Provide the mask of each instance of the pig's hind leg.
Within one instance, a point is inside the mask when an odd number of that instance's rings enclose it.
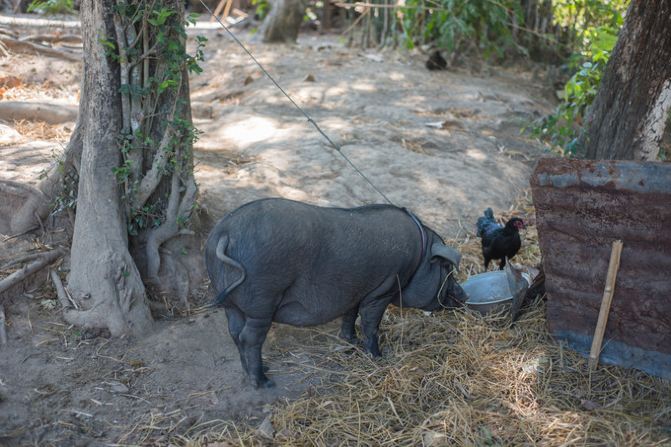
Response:
[[[246,371],[252,384],[256,388],[269,388],[275,385],[273,381],[267,378],[264,372],[261,353],[263,344],[271,325],[272,319],[265,319],[251,318],[247,317],[244,326],[239,335],[241,358],[244,358],[243,367],[246,363]]]
[[[225,310],[228,322],[229,333],[235,344],[239,352],[241,363],[244,373],[249,374],[246,359],[240,340],[240,335],[245,325],[245,318],[241,311],[237,307],[231,306],[226,306]]]
[[[362,303],[359,309],[361,317],[361,322],[362,330],[365,336],[364,347],[373,357],[381,357],[378,341],[378,337],[379,325],[386,308],[391,301],[391,296],[374,299],[367,303]]]
[[[355,324],[358,314],[359,308],[358,304],[342,316],[342,321],[341,328],[339,336],[346,341],[352,344],[356,344],[359,341],[356,336],[355,329]]]

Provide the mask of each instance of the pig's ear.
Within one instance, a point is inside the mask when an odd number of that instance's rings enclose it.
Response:
[[[431,250],[431,256],[433,261],[437,257],[445,259],[452,263],[458,271],[461,258],[461,254],[456,250],[443,244],[439,243],[433,243]]]

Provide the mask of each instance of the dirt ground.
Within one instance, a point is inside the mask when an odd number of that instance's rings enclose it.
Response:
[[[273,390],[256,391],[243,384],[237,353],[227,332],[224,312],[208,310],[157,322],[150,335],[142,339],[111,339],[103,334],[68,327],[61,318],[44,274],[6,301],[9,344],[0,350],[0,445],[93,445],[159,443],[174,434],[200,430],[218,420],[244,418],[259,424],[272,401],[298,396],[325,381],[318,364],[334,350],[350,349],[335,339],[336,324],[309,330],[274,327],[266,344],[270,373],[279,386]],[[448,240],[472,233],[473,222],[486,206],[506,210],[526,187],[533,163],[543,152],[538,144],[520,134],[520,128],[551,109],[543,84],[521,69],[482,66],[477,72],[465,66],[454,71],[430,72],[423,67],[424,57],[419,53],[376,52],[345,48],[338,36],[302,35],[295,46],[250,45],[251,51],[353,161],[396,205],[410,208]],[[318,134],[232,41],[220,31],[191,31],[208,37],[204,73],[191,79],[194,122],[203,133],[194,150],[201,205],[213,219],[252,199],[277,195],[323,205],[352,206],[383,201]],[[26,122],[9,122],[0,129],[0,179],[34,184],[63,148],[75,122],[49,126]],[[22,83],[2,90],[2,100],[39,101],[77,106],[81,68],[76,64],[32,55],[12,55],[0,59],[0,79],[15,75]],[[206,294],[192,298],[194,309],[209,299]],[[244,41],[253,36],[241,32]]]

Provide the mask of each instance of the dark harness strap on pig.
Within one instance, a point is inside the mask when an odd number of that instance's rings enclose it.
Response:
[[[426,251],[426,242],[427,240],[426,233],[421,222],[418,217],[407,208],[400,208],[410,216],[412,220],[417,226],[420,233],[420,255],[419,257],[413,273],[408,279],[405,285],[401,285],[400,279],[398,273],[396,276],[398,288],[399,300],[402,308],[403,304],[403,296],[402,291],[405,286],[410,282],[415,275],[421,264]]]
[[[426,234],[424,230],[423,226],[418,218],[411,211],[406,208],[402,208],[411,218],[418,228],[420,232],[421,242],[421,249],[420,254],[419,261],[415,270],[415,272],[420,265],[425,253],[426,238]]]
[[[413,275],[408,279],[408,283],[410,282],[419,268],[426,252],[426,233],[422,223],[416,215],[406,208],[402,208],[411,218],[418,228],[420,233],[421,241],[421,248],[419,260],[414,270]],[[441,282],[441,284],[436,297],[440,305],[444,308],[449,307],[441,300],[441,293],[443,292],[445,285],[453,271],[449,271]],[[403,288],[398,280],[398,274],[397,278],[399,290],[399,296],[402,306],[402,290]]]

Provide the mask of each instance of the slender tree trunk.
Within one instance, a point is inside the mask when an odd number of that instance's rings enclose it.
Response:
[[[586,121],[586,133],[582,136],[580,146],[586,158],[595,159],[620,159],[657,160],[671,105],[671,0],[633,0],[627,12],[625,23],[603,76],[600,88]]]
[[[305,0],[273,0],[271,3],[271,9],[262,26],[260,31],[263,37],[263,42],[270,43],[292,43],[296,41],[305,12],[306,4]]]

